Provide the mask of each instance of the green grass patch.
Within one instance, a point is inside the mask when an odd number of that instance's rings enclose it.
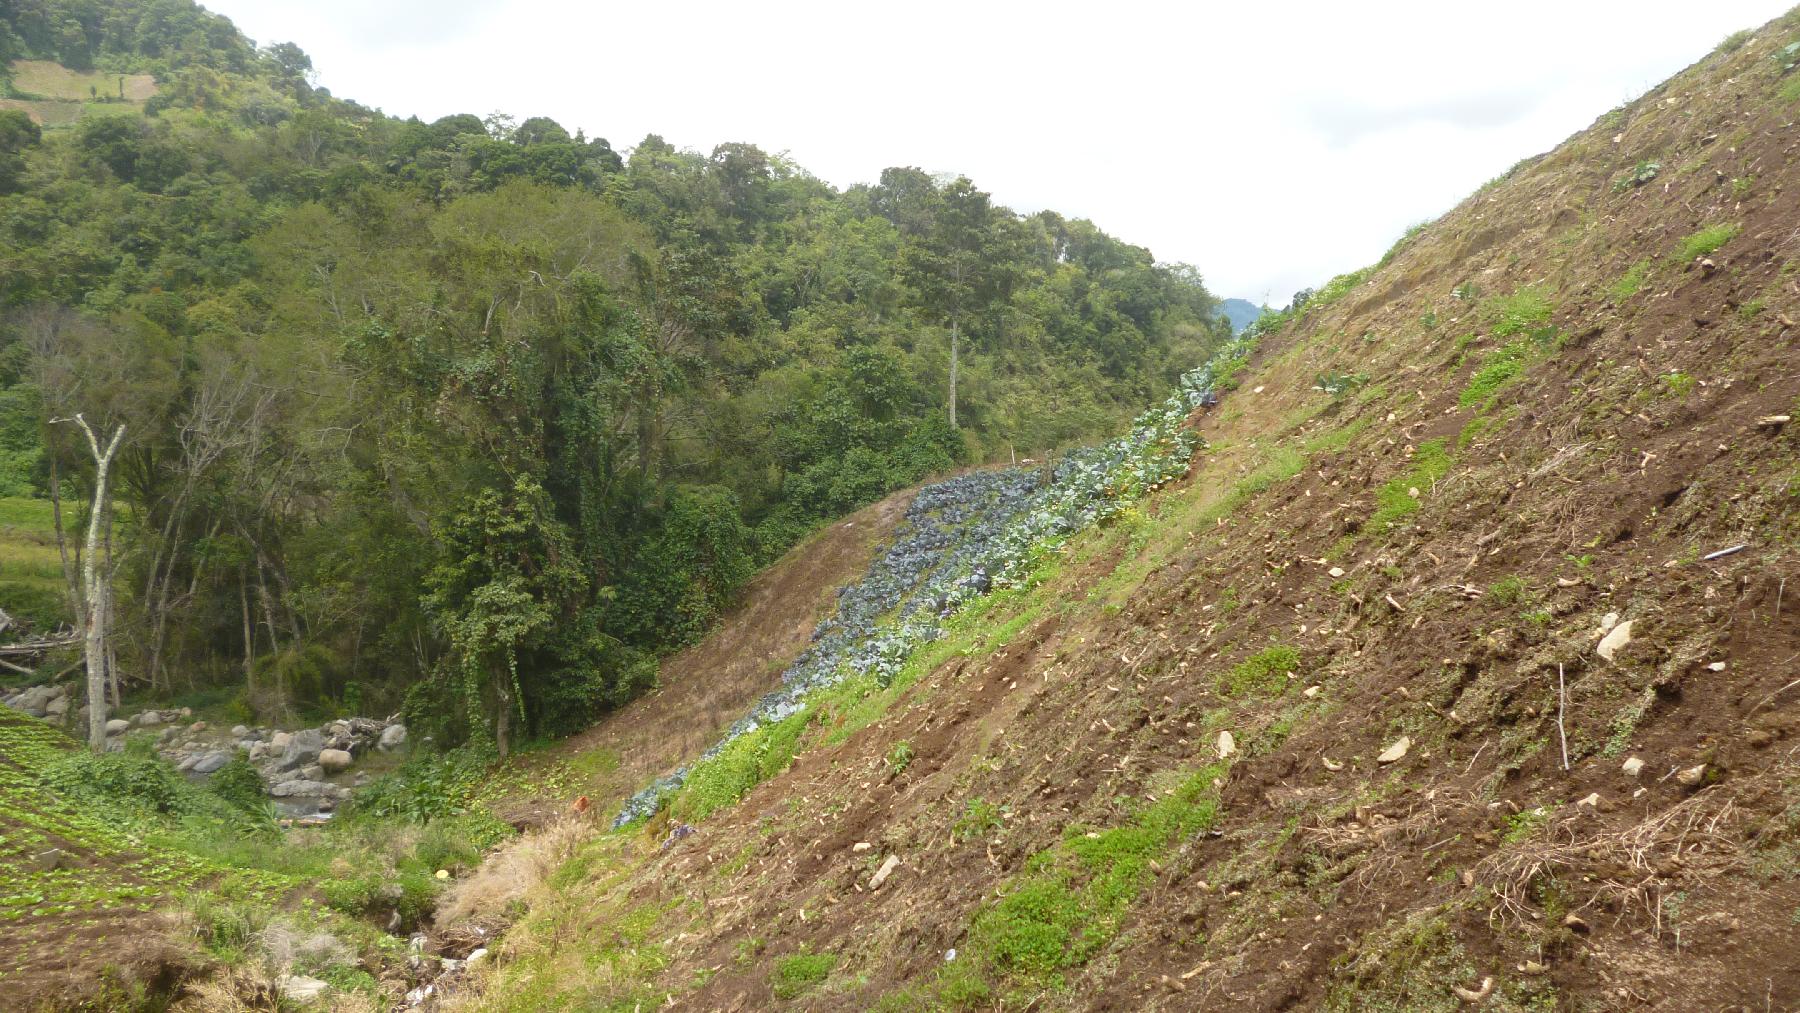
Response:
[[[1675,254],[1675,259],[1680,262],[1688,262],[1714,253],[1739,234],[1741,226],[1735,223],[1720,223],[1705,228],[1689,236],[1680,243]]]
[[[1008,982],[1028,988],[1055,989],[1064,986],[1063,972],[1086,963],[1116,936],[1129,910],[1152,878],[1151,865],[1183,841],[1213,826],[1219,814],[1214,782],[1224,776],[1228,766],[1220,762],[1192,772],[1170,794],[1139,809],[1126,824],[1102,831],[1072,825],[1060,842],[1034,855],[1000,899],[984,907],[975,917],[969,933],[966,955],[942,973],[937,994],[946,1005],[963,1006],[986,1002],[997,985]]]
[[[1306,455],[1325,453],[1339,453],[1346,449],[1355,438],[1368,428],[1371,422],[1370,417],[1363,417],[1342,426],[1308,437],[1301,445],[1301,452]]]
[[[771,978],[772,991],[777,998],[788,1000],[794,999],[810,991],[826,980],[837,965],[839,958],[837,954],[801,952],[778,960]]]
[[[1632,265],[1608,288],[1608,293],[1614,302],[1622,302],[1632,297],[1642,290],[1654,263],[1646,258]]]
[[[1472,407],[1486,403],[1502,388],[1523,372],[1537,350],[1530,339],[1518,339],[1507,344],[1489,355],[1459,395],[1459,404],[1463,407]]]
[[[1506,296],[1498,296],[1488,299],[1483,307],[1484,314],[1490,322],[1491,332],[1501,338],[1534,332],[1548,325],[1555,307],[1539,289],[1527,287]]]
[[[1433,485],[1447,474],[1453,462],[1441,438],[1421,443],[1415,451],[1411,469],[1385,484],[1377,491],[1377,508],[1370,518],[1368,526],[1377,532],[1385,531],[1395,523],[1416,512]]]
[[[1250,696],[1273,697],[1283,693],[1288,685],[1287,673],[1299,671],[1301,658],[1295,647],[1278,645],[1263,650],[1239,663],[1220,678],[1218,688],[1222,695],[1232,698]]]
[[[801,711],[781,721],[763,725],[734,739],[712,757],[694,765],[669,807],[675,818],[693,822],[704,820],[713,813],[734,803],[759,783],[786,770],[800,750],[801,735],[816,712],[809,704]]]

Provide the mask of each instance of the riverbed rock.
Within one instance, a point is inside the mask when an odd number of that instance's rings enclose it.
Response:
[[[45,705],[45,718],[60,720],[68,714],[70,707],[70,700],[66,693],[54,697]]]
[[[54,690],[48,686],[36,686],[25,690],[9,700],[11,706],[34,718],[42,718],[46,716],[49,704],[54,695]]]
[[[402,724],[394,724],[386,727],[380,734],[378,748],[384,751],[391,751],[404,746],[407,740],[407,728]]]
[[[268,791],[271,796],[279,798],[302,796],[336,797],[338,791],[337,787],[327,782],[302,778],[298,778],[273,785]]]
[[[317,781],[322,781],[326,775],[323,766],[318,763],[313,763],[300,768],[298,775],[301,779]]]
[[[191,768],[194,773],[203,774],[212,774],[227,764],[232,756],[229,752],[222,750],[216,750],[201,755]]]
[[[270,753],[279,756],[286,751],[290,744],[292,737],[291,733],[284,731],[276,731],[269,740],[268,747]]]
[[[108,721],[105,726],[105,731],[108,736],[114,736],[121,735],[132,727],[131,722],[125,719],[113,719]]]
[[[319,764],[326,774],[335,774],[346,769],[353,763],[353,756],[349,751],[342,749],[323,749],[319,757]]]
[[[307,729],[291,733],[289,740],[281,755],[278,768],[282,770],[291,770],[316,761],[324,746],[324,736],[316,729]]]
[[[250,729],[244,725],[240,724],[233,726],[230,730],[231,736],[235,739],[241,739],[248,738],[250,734]]]
[[[159,711],[152,710],[139,713],[133,720],[134,726],[146,728],[164,724],[164,718]]]

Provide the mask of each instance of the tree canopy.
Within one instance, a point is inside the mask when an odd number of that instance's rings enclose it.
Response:
[[[0,52],[157,77],[159,93],[141,108],[94,102],[74,126],[41,128],[15,109],[0,113],[0,490],[38,494],[92,480],[80,448],[46,422],[69,409],[128,424],[119,466],[121,669],[156,686],[240,685],[255,711],[399,706],[446,738],[568,732],[650,684],[656,656],[699,637],[753,571],[818,524],[937,471],[1076,444],[1111,430],[1227,335],[1198,273],[1051,212],[1016,215],[965,178],[943,179],[903,166],[843,192],[748,142],[683,152],[652,135],[624,151],[543,117],[452,115],[430,123],[387,117],[315,87],[307,54],[287,42],[256,49],[224,20],[183,0],[24,0],[0,14]]]

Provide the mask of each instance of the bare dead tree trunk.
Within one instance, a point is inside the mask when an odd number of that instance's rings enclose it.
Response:
[[[96,752],[104,749],[107,723],[108,643],[109,626],[108,595],[103,582],[106,575],[99,559],[100,542],[108,509],[108,483],[110,468],[125,431],[124,423],[119,425],[103,450],[95,433],[79,412],[69,420],[52,420],[52,422],[74,421],[87,437],[96,465],[95,483],[82,563],[82,577],[85,612],[84,649],[87,671],[87,695],[89,710],[89,744]]]
[[[78,625],[83,614],[76,561],[71,559],[62,514],[59,472],[56,453],[52,447],[49,456],[49,483],[54,531],[66,585],[67,602],[71,615],[77,617]]]

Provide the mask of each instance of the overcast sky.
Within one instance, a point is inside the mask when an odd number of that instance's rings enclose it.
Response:
[[[1294,291],[1374,260],[1409,224],[1436,216],[1520,158],[1543,151],[1697,59],[1735,29],[1760,27],[1794,0],[1417,2],[1046,3],[917,0],[904,4],[761,2],[469,2],[458,0],[204,0],[260,43],[294,41],[312,56],[321,86],[394,115],[431,119],[457,112],[545,115],[627,150],[650,132],[702,153],[728,140],[782,152],[837,187],[874,179],[891,164],[966,175],[1009,207],[1090,218],[1109,233],[1200,269],[1214,293],[1283,305]]]

